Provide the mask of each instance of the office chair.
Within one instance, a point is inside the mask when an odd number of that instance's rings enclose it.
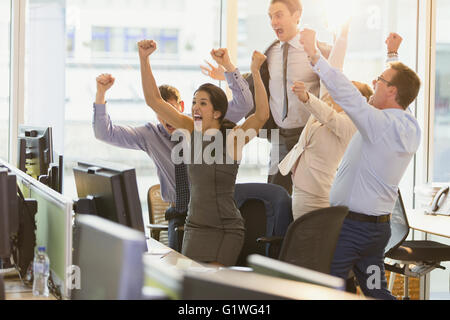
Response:
[[[160,186],[159,184],[153,186],[149,188],[147,196],[148,204],[149,217],[150,225],[147,226],[151,231],[151,237],[160,242],[168,246],[168,238],[167,234],[168,228],[168,223],[165,219],[165,211],[169,208],[169,204],[163,201],[161,197]]]
[[[440,263],[446,261],[450,261],[450,246],[438,242],[426,240],[424,241],[419,240],[405,241],[408,236],[410,229],[400,191],[399,191],[397,201],[392,214],[391,223],[391,230],[392,234],[385,251],[385,257],[392,261],[385,262],[385,269],[391,272],[389,286],[389,290],[392,291],[395,278],[395,273],[404,275],[405,279],[404,284],[404,300],[409,300],[409,277],[419,278],[429,273],[436,268],[445,269]]]
[[[323,273],[330,274],[331,269],[331,265],[343,222],[348,213],[348,207],[330,207],[313,211],[308,213],[294,221],[289,227],[284,239],[275,237],[258,239],[259,242],[266,243],[282,243],[281,247],[281,251],[278,259],[285,262],[305,268]]]
[[[247,201],[252,199],[261,201],[264,205],[264,210],[260,209],[261,220],[254,223],[246,223],[247,233],[254,235],[262,230],[263,221],[265,220],[265,233],[261,234],[262,237],[284,237],[290,224],[293,220],[292,213],[292,200],[290,196],[284,188],[278,185],[262,183],[248,183],[246,184],[236,184],[234,197],[237,207],[241,208]],[[266,251],[264,255],[274,258],[278,258],[279,254],[279,244],[272,244],[264,243]],[[250,243],[249,246],[257,246],[257,252],[254,253],[260,252],[261,247],[254,243]],[[248,242],[253,237],[248,236]],[[255,220],[256,216],[251,219]],[[244,212],[245,216],[248,213]],[[247,210],[251,208],[244,208]]]
[[[246,266],[247,258],[250,255],[254,254],[265,255],[266,251],[265,246],[257,243],[257,239],[266,236],[267,222],[265,205],[263,201],[256,199],[247,199],[239,209],[245,222],[245,230],[246,228],[244,244],[237,262],[235,266]]]

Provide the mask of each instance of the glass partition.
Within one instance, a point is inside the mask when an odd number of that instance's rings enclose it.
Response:
[[[10,40],[11,22],[11,0],[0,1],[0,158],[8,161],[9,135],[9,119],[10,111],[9,107],[10,103],[10,56],[11,44]]]

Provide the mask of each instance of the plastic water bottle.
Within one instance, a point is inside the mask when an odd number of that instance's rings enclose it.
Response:
[[[48,283],[49,273],[49,269],[50,265],[48,256],[47,256],[45,247],[39,247],[34,259],[33,268],[34,279],[33,284],[33,296],[41,296],[48,297],[49,295]]]

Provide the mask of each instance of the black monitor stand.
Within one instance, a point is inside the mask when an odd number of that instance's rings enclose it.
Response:
[[[51,163],[49,166],[48,173],[47,175],[43,175],[39,176],[39,182],[40,182],[46,185],[52,189],[62,194],[63,190],[63,176],[64,170],[63,157],[64,156],[60,155],[58,164]]]
[[[74,212],[78,214],[94,215],[98,215],[99,213],[97,209],[96,201],[99,198],[89,195],[84,198],[79,198],[81,199],[74,200]]]

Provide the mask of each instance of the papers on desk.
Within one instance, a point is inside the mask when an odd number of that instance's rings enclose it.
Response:
[[[25,285],[20,281],[5,281],[5,292],[8,293],[27,293],[32,292],[32,288]]]
[[[159,255],[164,256],[170,253],[171,251],[170,249],[156,248],[150,248],[149,251],[144,254],[149,255]]]
[[[215,268],[199,267],[191,267],[187,269],[186,270],[186,271],[194,273],[213,273],[218,271],[220,269]]]
[[[206,273],[217,272],[218,268],[202,266],[195,262],[189,259],[177,259],[177,264],[173,267],[180,271],[198,273]]]
[[[144,253],[144,256],[149,257],[153,259],[161,259],[165,257],[172,252],[171,251],[170,249],[157,248],[153,248],[148,251],[149,252]]]

